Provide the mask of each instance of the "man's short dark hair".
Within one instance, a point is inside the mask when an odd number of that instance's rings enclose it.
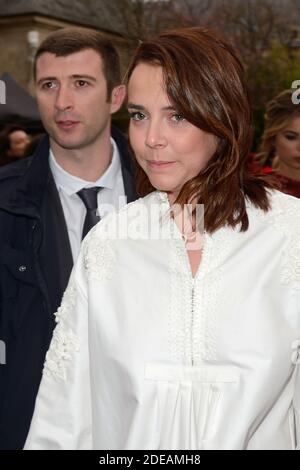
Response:
[[[64,57],[74,53],[82,51],[87,49],[91,49],[98,53],[103,62],[103,71],[107,84],[107,93],[109,99],[113,88],[121,83],[120,63],[118,54],[113,44],[98,31],[91,29],[75,27],[68,28],[62,28],[48,35],[40,45],[36,53],[34,60],[34,77],[36,80],[36,64],[39,57],[45,53],[51,53],[58,57]]]

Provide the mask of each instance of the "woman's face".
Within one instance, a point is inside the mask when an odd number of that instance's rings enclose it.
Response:
[[[205,132],[190,123],[174,108],[165,91],[163,84],[162,67],[143,63],[139,63],[134,70],[128,83],[128,109],[130,116],[130,122],[129,133],[130,141],[138,162],[147,175],[152,185],[157,189],[170,192],[176,198],[185,183],[200,173],[217,149],[217,138],[213,135]]]
[[[275,147],[279,165],[283,165],[292,169],[296,170],[300,170],[300,117],[296,117],[291,120],[290,124],[276,135],[275,140]]]
[[[22,130],[15,130],[9,134],[10,146],[9,151],[7,152],[9,156],[21,158],[25,155],[24,154],[25,150],[30,141],[30,139],[26,132]]]

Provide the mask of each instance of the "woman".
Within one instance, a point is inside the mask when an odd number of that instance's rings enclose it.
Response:
[[[0,166],[17,161],[26,156],[25,153],[27,145],[30,143],[30,136],[26,132],[23,127],[16,124],[10,124],[3,129],[0,134]]]
[[[300,287],[299,268],[300,202],[268,188],[268,183],[249,174],[247,162],[251,138],[250,111],[242,67],[231,47],[215,33],[202,28],[187,28],[165,33],[138,47],[128,71],[128,108],[130,115],[130,141],[139,164],[138,185],[143,198],[101,221],[85,240],[62,304],[56,316],[58,323],[47,358],[26,449],[293,449],[299,441],[300,397],[299,357],[300,345]],[[204,205],[204,231],[201,227],[201,210],[197,211],[199,203]]]
[[[280,188],[283,192],[294,196],[300,198],[300,106],[293,103],[292,95],[296,90],[285,90],[278,95],[267,104],[265,118],[265,128],[262,137],[259,159],[264,167],[265,172],[274,174],[280,185]]]

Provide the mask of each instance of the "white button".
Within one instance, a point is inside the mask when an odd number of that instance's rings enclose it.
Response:
[[[20,266],[18,267],[20,268],[18,268],[20,272],[25,272],[27,268],[26,266],[22,265]]]

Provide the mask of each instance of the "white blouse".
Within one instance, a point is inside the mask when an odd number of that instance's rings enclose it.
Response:
[[[248,204],[249,228],[245,233],[225,227],[210,235],[205,233],[203,254],[197,276],[192,278],[186,248],[175,222],[168,217],[169,205],[165,193],[155,192],[145,198],[128,205],[118,213],[110,214],[93,229],[84,241],[79,259],[75,266],[61,306],[56,314],[57,324],[46,360],[26,449],[243,449],[296,449],[300,444],[300,200],[277,192],[271,194],[272,211],[265,213]]]

